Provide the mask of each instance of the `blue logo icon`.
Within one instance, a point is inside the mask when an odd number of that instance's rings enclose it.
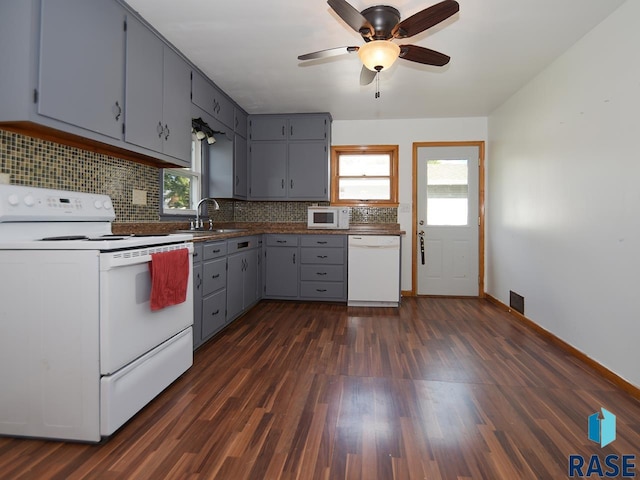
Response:
[[[601,412],[596,412],[588,417],[588,439],[596,443],[599,443],[601,447],[608,445],[616,439],[616,416],[604,408],[601,408]]]

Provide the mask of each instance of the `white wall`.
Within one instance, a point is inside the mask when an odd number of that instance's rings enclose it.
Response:
[[[412,220],[412,154],[414,142],[450,141],[487,141],[487,118],[473,118],[413,119],[392,120],[334,121],[332,125],[332,145],[363,145],[386,144],[399,145],[399,202],[398,219],[401,229],[407,232],[402,241],[402,290],[411,290],[411,252],[413,231]],[[381,100],[371,99],[372,103]]]
[[[508,305],[510,289],[525,297],[525,315],[543,327],[635,385],[640,387],[640,121],[640,30],[636,27],[640,12],[640,1],[629,0],[493,113],[489,116],[489,144],[487,212],[487,292]]]

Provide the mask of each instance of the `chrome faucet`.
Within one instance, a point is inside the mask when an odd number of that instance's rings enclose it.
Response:
[[[196,211],[195,228],[193,229],[203,228],[203,222],[200,218],[200,208],[203,203],[209,200],[214,203],[214,210],[219,210],[220,207],[217,201],[213,198],[209,197],[205,197],[198,202],[196,207]],[[209,224],[211,230],[212,228],[212,222],[210,219]]]

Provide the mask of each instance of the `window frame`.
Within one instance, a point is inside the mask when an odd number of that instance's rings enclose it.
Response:
[[[331,205],[346,206],[364,206],[387,207],[396,207],[399,205],[398,196],[398,185],[399,177],[398,172],[399,154],[398,156],[399,149],[398,145],[342,145],[342,146],[331,146],[331,190],[330,201]],[[342,155],[379,155],[387,153],[390,157],[390,174],[387,176],[370,176],[366,178],[388,178],[390,181],[390,199],[360,199],[356,200],[344,199],[339,199],[339,182],[341,178],[360,178],[362,177],[344,176],[339,175],[339,157]]]
[[[196,213],[195,206],[200,199],[204,195],[203,188],[204,169],[206,154],[206,150],[204,147],[204,143],[192,135],[192,147],[194,154],[191,159],[191,166],[182,168],[178,167],[168,168],[161,168],[159,181],[160,185],[160,218],[168,220],[184,217],[195,217]],[[191,177],[191,181],[197,185],[197,193],[191,195],[192,209],[165,209],[164,202],[164,178],[165,172],[167,172],[186,177]]]

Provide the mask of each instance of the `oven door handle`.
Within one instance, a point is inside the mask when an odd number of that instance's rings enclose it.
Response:
[[[147,263],[151,261],[151,254],[182,249],[188,249],[189,255],[193,254],[193,243],[179,243],[181,244],[164,245],[149,247],[145,247],[138,249],[126,250],[111,252],[104,252],[100,254],[100,270],[105,271],[119,267],[128,266]]]

